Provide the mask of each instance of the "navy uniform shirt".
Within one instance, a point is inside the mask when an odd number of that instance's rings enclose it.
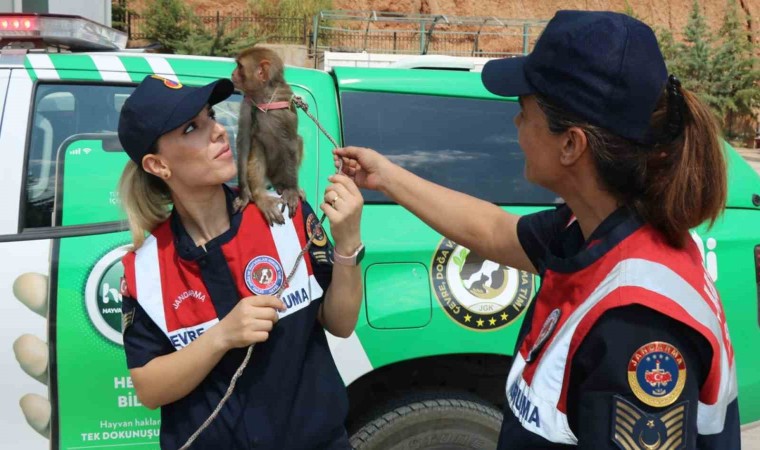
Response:
[[[705,436],[697,434],[697,408],[700,389],[709,371],[712,352],[710,344],[699,332],[674,319],[641,305],[631,305],[608,310],[596,321],[573,357],[567,399],[567,415],[569,424],[578,441],[578,447],[550,442],[542,437],[526,430],[508,405],[504,409],[504,418],[498,448],[504,450],[575,448],[586,449],[645,449],[643,445],[634,440],[635,445],[615,443],[616,399],[622,398],[640,412],[661,416],[671,409],[653,407],[643,403],[634,395],[629,384],[627,368],[632,355],[643,345],[656,341],[668,342],[677,348],[683,356],[688,372],[685,386],[675,404],[686,403],[683,443],[676,449],[716,449],[735,450],[740,448],[738,405],[736,400],[729,405],[723,433]],[[566,265],[583,264],[589,249],[597,246],[596,253],[609,251],[616,243],[604,241],[613,229],[622,238],[632,233],[641,226],[641,222],[625,208],[619,209],[602,222],[586,241],[576,220],[571,224],[572,212],[564,205],[558,208],[520,217],[518,224],[518,237],[524,250],[541,276],[545,273],[548,258]],[[523,340],[530,330],[535,302],[527,312],[520,331],[515,351],[519,349]]]
[[[193,444],[192,449],[350,449],[344,425],[347,409],[347,395],[329,349],[324,331],[316,316],[323,299],[313,299],[308,307],[280,320],[275,326],[266,342],[256,344],[251,360],[238,381],[235,389],[218,416]],[[220,320],[249,292],[238,292],[221,247],[245,246],[249,243],[236,239],[237,231],[246,225],[243,213],[232,213],[233,192],[225,187],[230,215],[230,230],[205,244],[206,251],[195,245],[175,213],[171,217],[171,228],[177,253],[185,262],[192,261],[197,266]],[[229,350],[196,389],[183,398],[161,407],[161,448],[178,449],[209,416],[225,393],[232,377],[242,361],[247,348]],[[135,299],[126,297],[123,304],[124,313],[134,312],[131,323],[124,331],[124,344],[129,369],[142,367],[154,358],[174,352],[175,348]],[[330,284],[332,271],[331,245],[329,241],[322,247],[313,246],[310,255],[315,277],[325,292]],[[307,203],[303,203],[304,220],[313,212]]]

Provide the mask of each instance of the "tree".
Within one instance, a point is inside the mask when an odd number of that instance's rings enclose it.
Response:
[[[728,0],[723,23],[719,32],[719,37],[721,41],[714,58],[715,76],[712,93],[718,100],[716,106],[721,116],[724,120],[724,126],[727,137],[732,138],[747,137],[742,135],[742,130],[737,129],[737,122],[743,117],[752,116],[754,108],[760,104],[760,71],[756,69],[758,61],[754,54],[752,38],[747,29],[747,19],[742,9],[741,17],[735,0]]]
[[[242,26],[228,32],[229,20],[218,26],[215,33],[208,32],[201,26],[197,27],[186,40],[172,43],[178,54],[190,54],[211,56],[232,57],[239,53],[242,49],[253,46],[262,39],[254,32],[244,32]]]
[[[681,80],[684,87],[694,92],[709,105],[716,109],[718,102],[713,93],[713,60],[714,56],[713,45],[714,39],[703,15],[698,1],[694,0],[687,24],[684,30],[685,44],[679,48],[680,57],[671,63],[674,67],[675,73]]]
[[[150,2],[148,7],[144,14],[146,17],[145,30],[147,38],[158,43],[163,47],[165,51],[174,52],[178,43],[187,41],[190,36],[194,34],[200,24],[193,12],[180,0],[155,0]]]
[[[126,0],[112,0],[112,19],[111,26],[122,31],[128,32],[127,28],[128,24],[128,16],[130,12]]]
[[[656,33],[660,49],[664,59],[669,73],[679,76],[682,72],[681,67],[681,57],[684,45],[681,43],[676,41],[672,32],[668,29],[658,27],[655,31]]]

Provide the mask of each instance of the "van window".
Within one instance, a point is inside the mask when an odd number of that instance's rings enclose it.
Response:
[[[31,228],[52,226],[54,201],[56,185],[56,171],[61,144],[74,135],[88,133],[117,133],[119,114],[123,103],[135,88],[131,86],[120,86],[77,84],[39,84],[36,89],[27,153],[25,187],[23,228]],[[216,106],[217,120],[227,128],[234,151],[235,135],[240,96],[236,95],[225,102]],[[114,191],[122,171],[112,174]],[[93,167],[92,171],[97,171],[99,167]],[[85,185],[88,180],[81,180]]]
[[[341,96],[344,143],[348,145],[374,148],[395,162],[425,179],[497,204],[544,204],[557,202],[556,195],[525,180],[523,154],[519,147],[513,117],[520,111],[517,102],[438,96],[369,92],[344,92]],[[367,203],[386,203],[391,201],[378,191],[363,191]]]

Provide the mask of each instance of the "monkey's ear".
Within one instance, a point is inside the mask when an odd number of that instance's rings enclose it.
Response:
[[[265,59],[260,61],[259,65],[259,69],[257,73],[261,82],[267,82],[270,78],[269,74],[269,70],[271,65],[270,61]]]

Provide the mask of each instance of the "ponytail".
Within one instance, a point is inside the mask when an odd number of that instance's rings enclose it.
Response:
[[[678,96],[673,95],[673,87],[669,84],[661,96],[651,119],[651,128],[655,136],[661,136],[656,144],[642,144],[620,137],[570,114],[543,97],[537,96],[538,104],[546,115],[551,133],[561,133],[572,127],[579,127],[585,132],[590,150],[602,186],[630,208],[646,222],[662,233],[668,243],[677,248],[683,247],[689,236],[689,230],[706,221],[712,226],[725,207],[727,192],[726,163],[718,126],[713,114],[695,95],[683,88],[677,87]],[[679,108],[677,129],[673,132],[673,108]]]
[[[132,237],[134,250],[138,249],[145,240],[146,234],[153,230],[156,226],[167,219],[170,213],[169,206],[171,202],[170,192],[166,184],[159,178],[147,173],[130,159],[126,164],[119,182],[119,195],[122,206],[126,213]]]

